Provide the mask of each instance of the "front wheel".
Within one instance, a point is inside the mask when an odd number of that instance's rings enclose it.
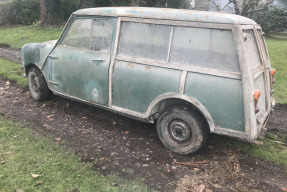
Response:
[[[208,134],[208,130],[201,118],[196,112],[182,106],[176,106],[171,108],[170,108],[162,113],[159,118],[157,122],[157,131],[159,138],[164,145],[166,147],[172,151],[176,153],[185,155],[192,154],[196,152],[202,148],[206,142]]]
[[[34,67],[30,69],[28,73],[29,87],[31,95],[35,100],[40,101],[45,100],[50,96],[51,92],[48,87],[44,76],[40,70],[38,68]]]

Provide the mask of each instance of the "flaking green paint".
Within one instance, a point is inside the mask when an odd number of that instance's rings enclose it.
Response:
[[[114,70],[113,81],[113,105],[124,108],[141,113],[145,113],[148,107],[155,98],[163,94],[168,93],[178,93],[180,82],[181,75],[181,71],[177,70],[158,67],[127,62],[116,62]]]
[[[216,125],[225,128],[243,132],[245,131],[244,124],[244,111],[242,89],[242,85],[241,80],[232,79],[197,73],[188,73],[185,90],[185,94],[197,99],[199,101],[205,106],[211,115]]]

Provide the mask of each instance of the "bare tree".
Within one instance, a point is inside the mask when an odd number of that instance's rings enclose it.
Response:
[[[41,16],[40,23],[41,25],[45,23],[47,18],[47,9],[45,5],[44,0],[39,0],[40,4]]]
[[[232,4],[234,5],[235,14],[240,15],[247,17],[250,17],[254,12],[259,11],[266,10],[268,7],[268,5],[272,4],[274,0],[270,0],[270,1],[260,5],[261,0],[243,0],[243,3],[241,4],[240,5],[239,0],[229,0],[229,2],[223,7],[219,6],[215,1],[216,0],[211,0],[211,3],[215,6],[217,11],[220,12],[224,10],[224,9]],[[242,8],[241,6],[242,4]]]

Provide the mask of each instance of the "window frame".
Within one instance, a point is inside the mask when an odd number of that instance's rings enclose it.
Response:
[[[178,21],[162,20],[150,19],[146,19],[126,17],[119,17],[118,27],[117,31],[117,35],[118,41],[115,42],[116,45],[115,58],[114,60],[132,62],[161,67],[181,70],[191,72],[214,75],[215,76],[225,77],[235,79],[241,79],[241,72],[234,72],[215,69],[211,69],[207,68],[192,66],[183,64],[171,63],[167,61],[157,61],[148,59],[119,55],[118,50],[121,26],[122,22],[129,22],[148,23],[153,24],[170,25],[174,28],[175,26],[190,27],[204,28],[211,29],[216,29],[231,30],[232,32],[236,47],[236,51],[240,45],[237,43],[234,32],[237,30],[236,26],[231,24],[224,24],[210,23],[196,22]],[[172,41],[173,33],[170,40],[169,38],[170,44],[170,50]],[[241,64],[239,60],[239,66]],[[168,60],[169,58],[170,55],[168,55]],[[241,70],[241,65],[240,67]]]
[[[112,36],[111,40],[109,53],[112,54],[113,50],[113,38],[115,30],[114,23],[114,22],[111,18],[107,17],[90,17],[82,16],[78,16],[70,19],[70,21],[66,25],[56,44],[53,49],[57,47],[58,46],[68,47],[72,49],[82,49],[90,51],[106,53],[104,51],[100,51],[94,50],[92,48],[92,39],[93,21],[96,20],[108,20],[112,25]],[[90,44],[89,49],[76,47],[66,46],[61,45],[61,44],[66,36],[71,27],[76,20],[78,20],[79,19],[90,19],[91,21],[90,38],[89,36],[90,42]]]

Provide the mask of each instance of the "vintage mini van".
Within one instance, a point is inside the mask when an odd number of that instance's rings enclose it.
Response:
[[[264,127],[274,103],[272,86],[275,70],[271,68],[267,50],[260,26],[253,21],[244,17],[228,14],[184,10],[149,8],[92,8],[75,11],[72,15],[58,40],[49,42],[28,44],[22,47],[22,60],[25,72],[28,77],[32,97],[37,100],[44,100],[49,96],[50,92],[93,105],[101,107],[152,123],[156,123],[158,135],[163,144],[172,151],[182,154],[190,154],[200,149],[204,144],[207,138],[208,132],[222,134],[249,140],[255,140]]]

